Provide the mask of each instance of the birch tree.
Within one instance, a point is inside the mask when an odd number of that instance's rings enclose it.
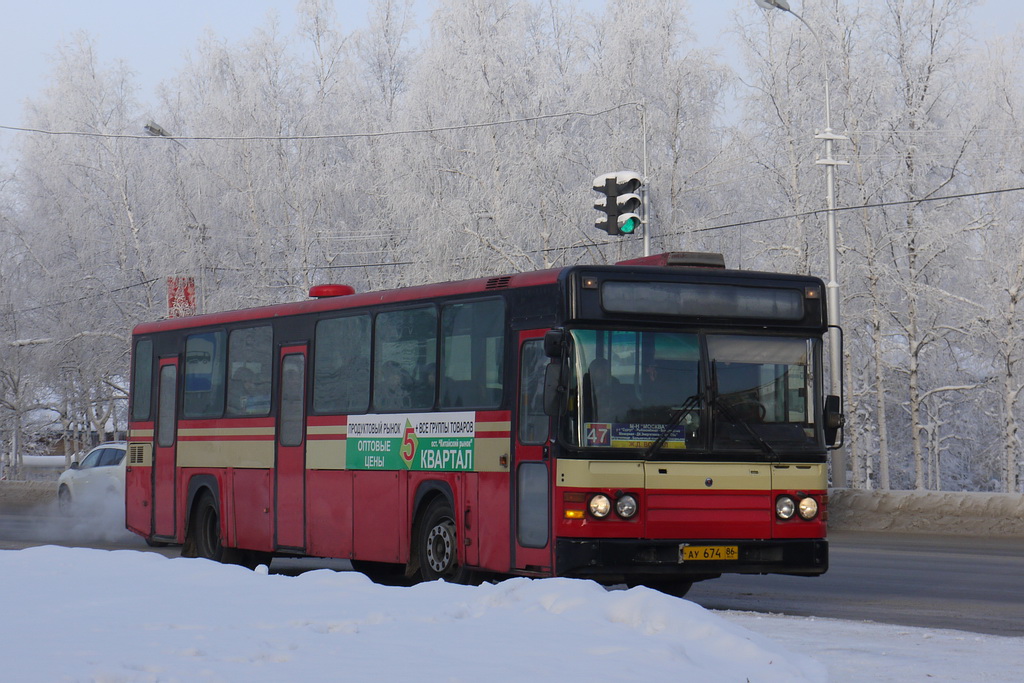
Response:
[[[90,429],[104,436],[111,415],[105,409],[112,399],[124,400],[129,321],[151,313],[146,294],[159,241],[152,238],[142,169],[134,141],[105,136],[134,130],[134,86],[126,64],[100,65],[90,40],[80,36],[59,49],[50,88],[28,108],[31,124],[42,129],[85,132],[85,136],[23,138],[19,153],[19,186],[25,213],[18,236],[22,257],[18,266],[34,274],[34,297],[29,327],[49,343],[36,347],[41,363],[39,377],[48,380],[54,406],[74,406]],[[59,381],[59,374],[50,370],[72,364],[91,397],[88,401],[67,398],[80,391]]]
[[[1001,463],[994,469],[1001,470],[1002,490],[1009,492],[1024,492],[1022,477],[1022,446],[1019,432],[1021,401],[1024,385],[1021,370],[1024,359],[1024,309],[1024,242],[1020,238],[1018,226],[1024,217],[1024,198],[1018,193],[1002,193],[978,199],[976,206],[982,223],[986,226],[985,239],[975,247],[979,262],[985,267],[983,280],[992,296],[988,298],[987,336],[991,341],[993,358],[992,373],[998,387],[995,392],[994,411],[1000,437],[998,447]],[[1018,186],[1024,167],[1024,73],[1024,59],[1019,32],[1016,41],[999,41],[988,46],[974,65],[981,77],[974,82],[980,95],[975,106],[988,116],[987,128],[993,132],[983,138],[982,147],[994,189]]]

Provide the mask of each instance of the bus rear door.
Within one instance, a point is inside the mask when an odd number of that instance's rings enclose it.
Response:
[[[178,358],[161,359],[159,367],[156,435],[153,453],[153,534],[161,538],[173,539],[176,529],[176,463]]]

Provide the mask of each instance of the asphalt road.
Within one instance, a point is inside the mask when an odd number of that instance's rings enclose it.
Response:
[[[1024,538],[983,538],[833,531],[830,537],[830,569],[822,577],[754,576],[729,575],[694,585],[687,598],[709,609],[748,611],[866,621],[935,628],[952,629],[1008,636],[1024,637]],[[18,549],[34,545],[52,544],[110,549],[152,550],[140,539],[107,520],[70,520],[49,514],[31,515],[0,515],[0,549]],[[293,574],[313,568],[348,569],[347,561],[277,560],[271,565],[272,572]],[[168,556],[177,556],[178,547],[154,549]]]
[[[913,626],[961,630],[1008,636],[1024,636],[1024,538],[984,538],[833,531],[830,535],[830,570],[822,577],[756,576],[732,575],[694,585],[687,598],[707,608],[719,610],[737,610],[877,622]]]

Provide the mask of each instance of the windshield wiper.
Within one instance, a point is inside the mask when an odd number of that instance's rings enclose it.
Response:
[[[664,446],[668,439],[687,414],[694,412],[694,409],[699,407],[700,400],[699,395],[695,394],[689,397],[684,401],[683,405],[676,409],[655,441],[648,448],[645,453],[645,459],[648,459]]]
[[[748,422],[738,417],[727,404],[720,400],[717,371],[717,360],[712,357],[710,366],[711,374],[711,395],[709,399],[709,403],[712,409],[712,421],[714,421],[714,411],[716,410],[724,416],[731,423],[740,425],[755,442],[774,460],[779,460],[779,456],[770,444],[758,434]],[[717,424],[712,426],[717,432]]]
[[[712,407],[722,414],[727,420],[733,424],[740,425],[755,442],[774,460],[778,460],[779,456],[771,445],[762,437],[756,431],[746,420],[738,417],[726,403],[722,402],[716,394],[711,400]]]

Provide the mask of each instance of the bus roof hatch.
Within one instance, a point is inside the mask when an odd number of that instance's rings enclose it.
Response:
[[[616,265],[674,267],[691,267],[725,269],[724,255],[718,253],[691,252],[667,252],[659,254],[617,262]]]

